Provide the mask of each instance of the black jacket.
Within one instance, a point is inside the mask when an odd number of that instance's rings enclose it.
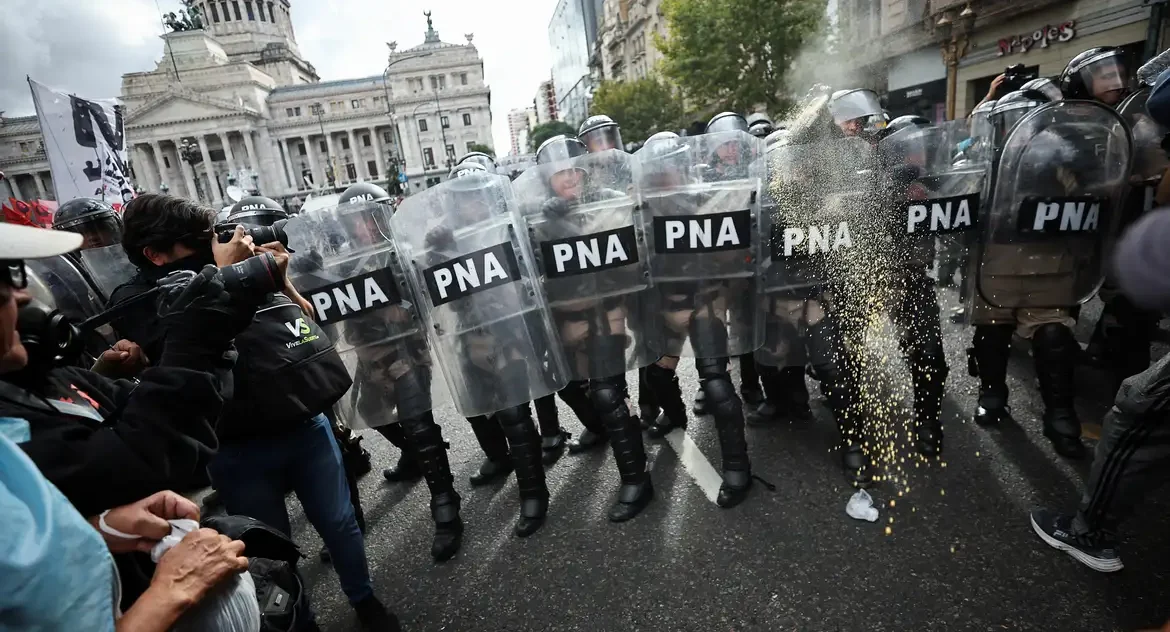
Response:
[[[112,380],[82,369],[62,368],[51,371],[47,382],[33,394],[8,382],[0,382],[0,416],[23,418],[30,423],[31,440],[20,445],[38,467],[84,516],[93,516],[106,509],[133,502],[161,490],[189,491],[207,485],[206,468],[217,447],[213,426],[224,401],[221,389],[230,383],[230,360],[209,350],[207,358],[187,359],[185,367],[160,366],[144,370],[138,381]]]

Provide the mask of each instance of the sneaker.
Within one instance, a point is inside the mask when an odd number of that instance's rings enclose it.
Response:
[[[1054,548],[1065,552],[1081,563],[1098,572],[1116,572],[1124,568],[1117,549],[1115,540],[1106,534],[1088,533],[1076,533],[1072,525],[1074,517],[1070,515],[1062,515],[1046,509],[1038,509],[1031,512],[1030,519],[1033,530],[1045,543]]]
[[[358,603],[352,604],[363,629],[373,632],[401,632],[401,627],[398,618],[392,613],[388,611],[385,607],[375,596],[371,595]]]

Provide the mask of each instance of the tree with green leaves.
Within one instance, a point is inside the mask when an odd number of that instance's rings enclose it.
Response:
[[[494,150],[490,147],[486,145],[477,143],[474,143],[469,146],[467,153],[480,152],[488,155],[494,158],[495,156]]]
[[[662,9],[668,25],[669,39],[656,36],[655,42],[663,57],[662,73],[682,89],[683,95],[692,106],[725,109],[744,112],[764,103],[768,112],[781,112],[786,106],[783,94],[787,72],[804,47],[820,38],[827,0],[663,0]]]
[[[681,126],[684,113],[684,106],[681,98],[667,83],[656,77],[649,77],[630,81],[604,80],[594,92],[590,115],[606,114],[619,124],[624,142],[642,142],[655,132],[674,129]]]
[[[559,135],[575,136],[577,130],[563,121],[550,121],[536,126],[530,130],[528,138],[530,152],[535,152],[543,142],[549,138]]]

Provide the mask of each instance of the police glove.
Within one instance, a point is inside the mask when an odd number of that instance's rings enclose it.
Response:
[[[232,296],[226,291],[217,267],[208,265],[184,283],[170,275],[160,283],[163,295],[160,301],[160,315],[166,334],[164,357],[180,354],[205,355],[209,352],[218,355],[229,349],[233,339],[250,324],[255,313],[257,305]]]
[[[543,202],[541,211],[543,215],[551,217],[564,217],[570,210],[570,206],[569,202],[562,198],[558,197],[554,197]]]

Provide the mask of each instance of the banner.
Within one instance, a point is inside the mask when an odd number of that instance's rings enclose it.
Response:
[[[43,200],[22,201],[11,197],[6,202],[0,199],[0,207],[3,222],[46,228],[52,228],[52,219],[58,205],[55,201]]]
[[[123,114],[123,106],[114,100],[90,100],[55,91],[28,78],[44,142],[44,148],[49,162],[57,200],[62,203],[76,198],[101,199],[118,210],[135,195],[127,161]]]

